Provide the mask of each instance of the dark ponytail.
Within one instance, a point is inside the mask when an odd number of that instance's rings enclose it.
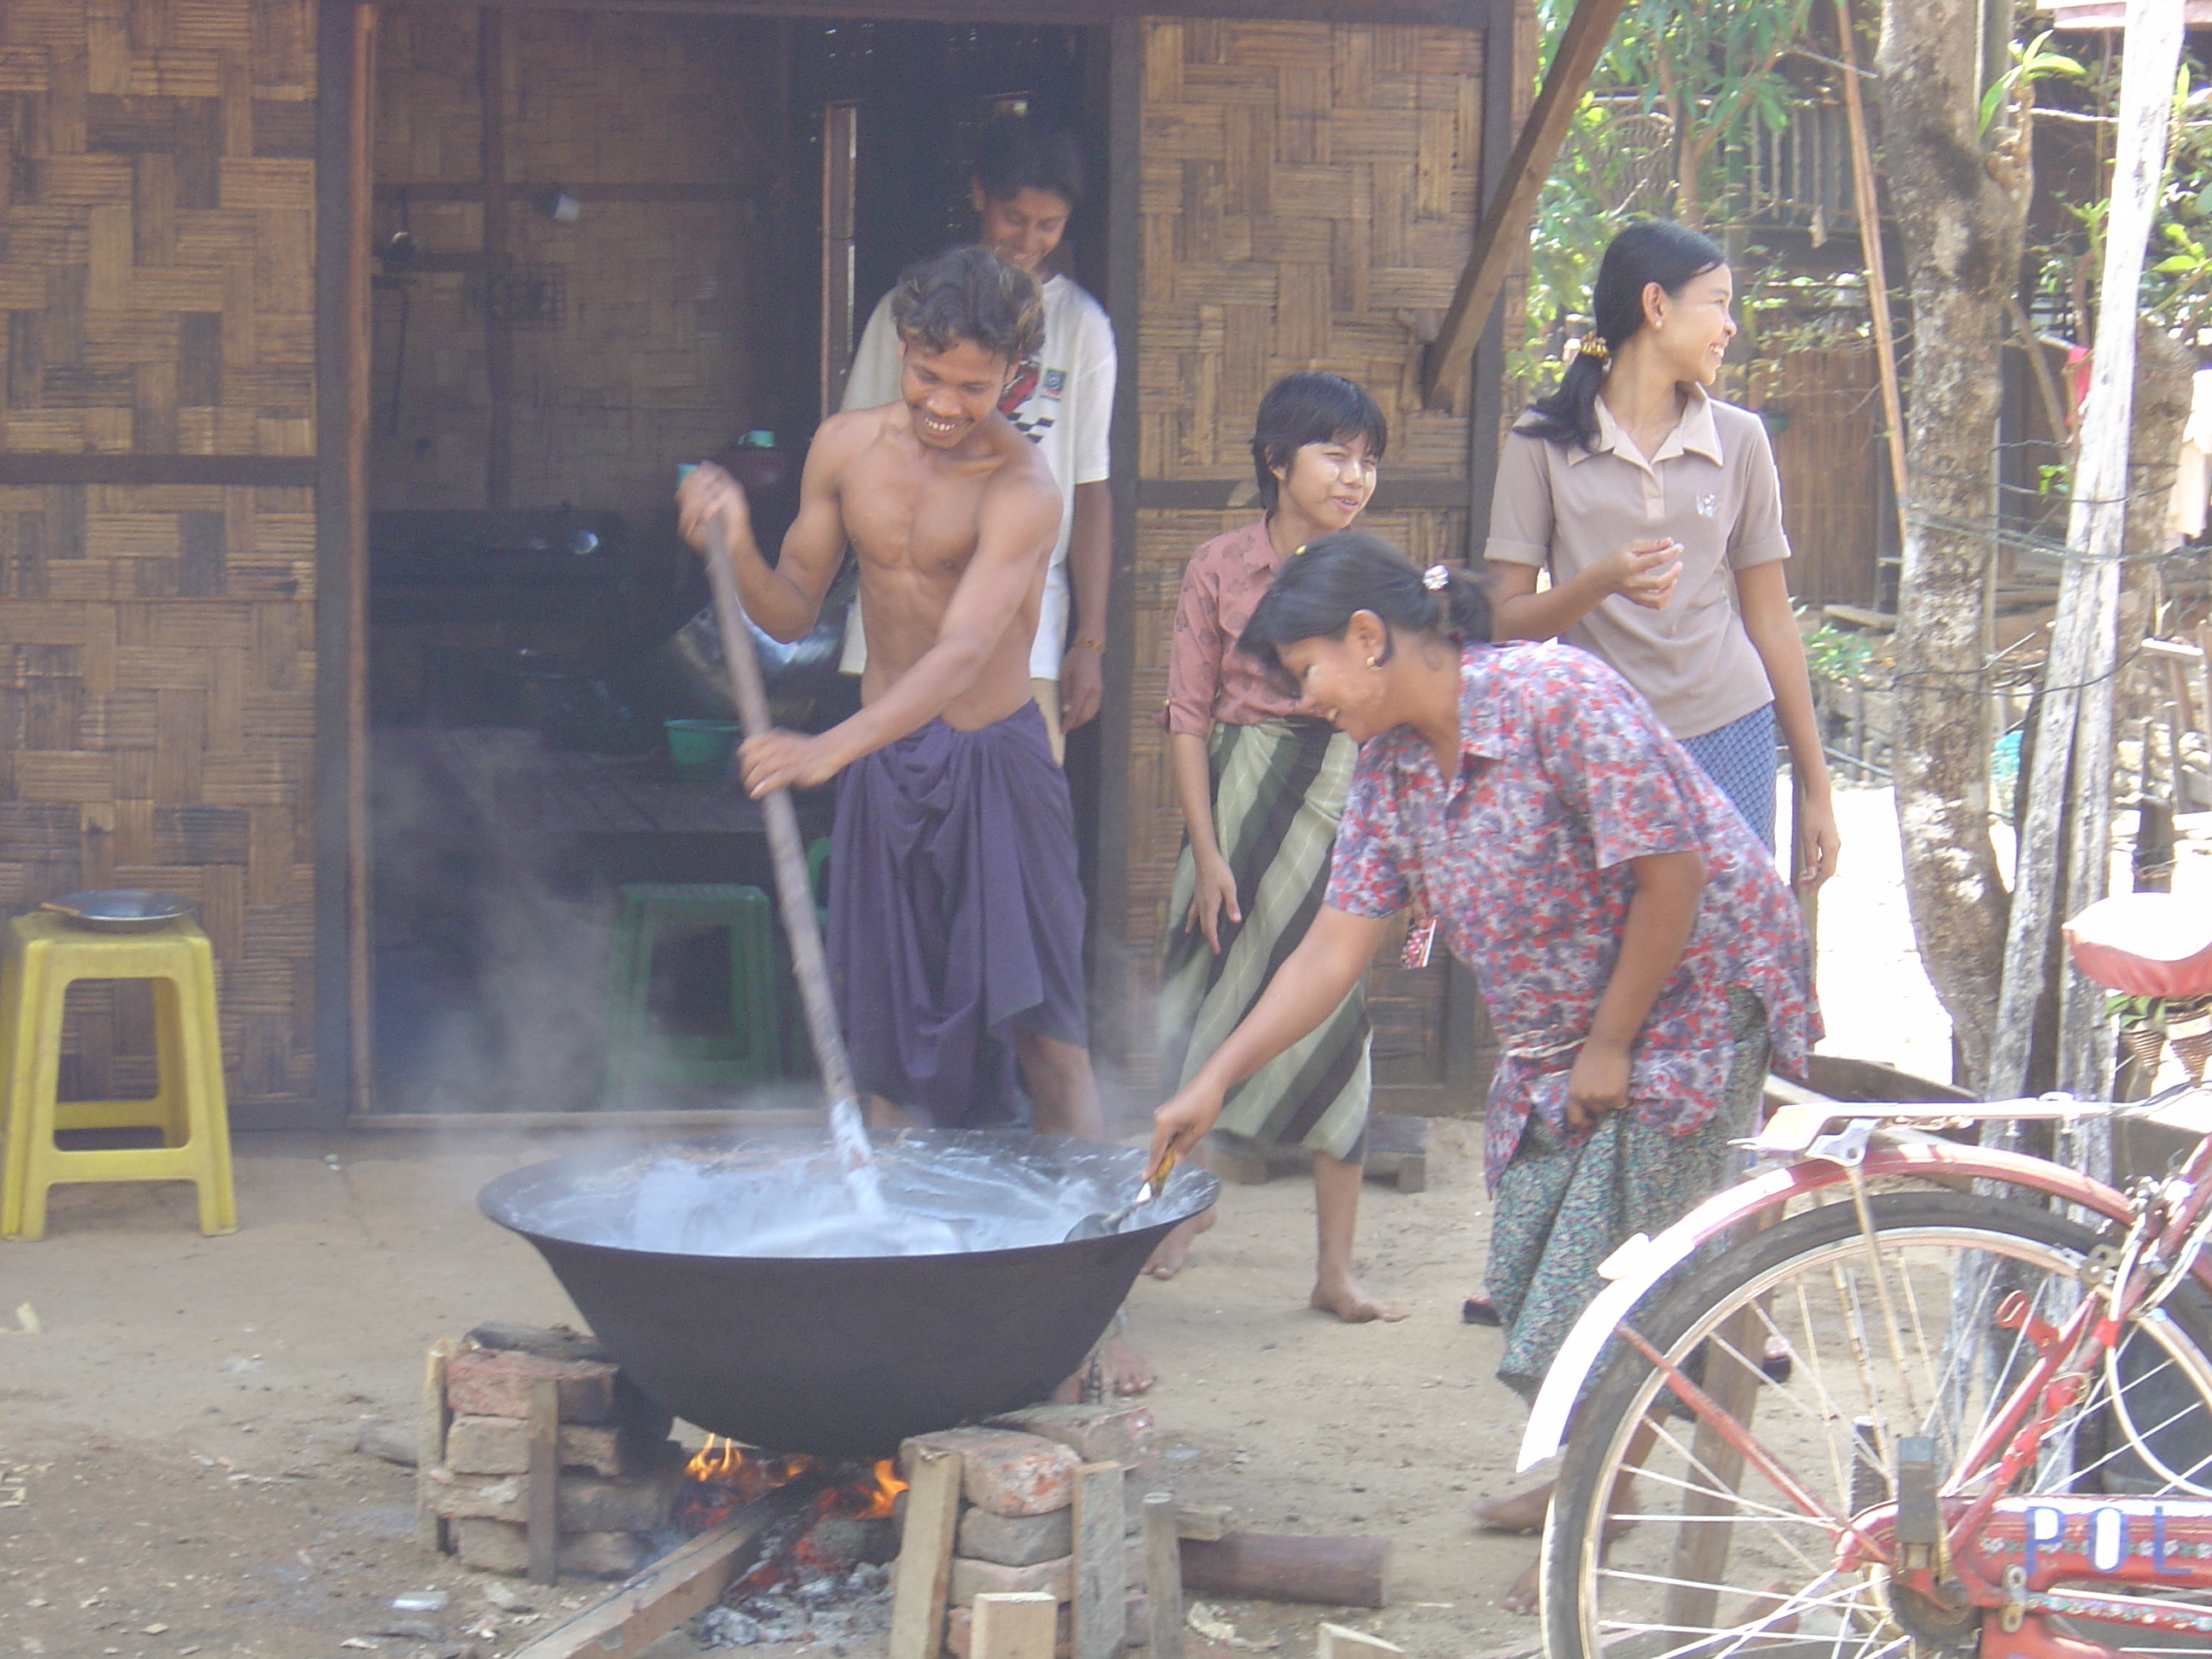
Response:
[[[1489,641],[1492,615],[1485,588],[1462,567],[1437,565],[1425,573],[1389,541],[1370,532],[1350,528],[1318,538],[1282,563],[1237,642],[1239,650],[1265,665],[1279,683],[1289,679],[1279,656],[1280,647],[1313,638],[1342,639],[1353,616],[1363,610],[1376,616],[1394,636],[1383,656],[1387,660],[1401,632],[1462,644]]]
[[[1513,431],[1540,440],[1577,443],[1586,451],[1593,450],[1598,433],[1595,401],[1607,374],[1611,355],[1644,325],[1644,293],[1655,282],[1670,295],[1678,295],[1688,281],[1727,264],[1722,247],[1700,233],[1671,220],[1642,219],[1632,222],[1613,237],[1603,253],[1591,295],[1591,328],[1553,392],[1534,401]]]

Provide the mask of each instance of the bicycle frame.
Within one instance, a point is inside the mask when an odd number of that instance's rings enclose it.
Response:
[[[1792,1160],[1715,1195],[1657,1237],[1632,1238],[1599,1269],[1608,1282],[1567,1337],[1535,1400],[1519,1456],[1522,1471],[1559,1450],[1574,1404],[1608,1341],[1617,1336],[1651,1361],[1685,1407],[1738,1450],[1789,1504],[1831,1530],[1840,1571],[1881,1565],[1894,1585],[1954,1607],[1981,1607],[1981,1659],[2088,1659],[2112,1650],[2048,1630],[2043,1615],[2061,1614],[2197,1636],[2212,1635],[2212,1606],[2158,1601],[2155,1589],[2212,1591],[2212,1498],[2001,1494],[2040,1450],[2045,1431],[2063,1415],[2212,1210],[2212,1135],[2202,1139],[2173,1177],[2138,1183],[2131,1196],[2044,1158],[1928,1137],[1924,1128],[1969,1120],[2112,1115],[2114,1107],[2083,1107],[2062,1098],[1970,1107],[1784,1107],[1752,1146]],[[1899,1540],[1898,1517],[1910,1483],[1901,1474],[1898,1500],[1845,1519],[1827,1515],[1784,1463],[1635,1330],[1634,1314],[1662,1279],[1703,1245],[1803,1195],[1894,1176],[2003,1182],[2066,1203],[2125,1228],[2118,1273],[2057,1328],[2034,1319],[2017,1297],[1998,1310],[1998,1324],[2021,1329],[2036,1357],[1940,1492],[1929,1475],[1911,1546]],[[2212,1291],[2212,1267],[2200,1252],[2188,1261],[2191,1276]],[[2138,1592],[2107,1595],[2083,1580]],[[2212,1371],[2195,1380],[2212,1400]],[[1906,1144],[1883,1144],[1884,1133],[1913,1136]]]

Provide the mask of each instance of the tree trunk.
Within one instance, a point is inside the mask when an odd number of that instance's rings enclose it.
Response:
[[[1978,131],[1983,7],[1978,0],[1918,0],[1884,6],[1878,59],[1883,104],[1881,153],[1893,211],[1905,226],[1913,323],[1907,430],[1911,487],[1899,602],[1894,780],[1908,900],[1923,961],[1955,1030],[1971,1085],[1985,1077],[2002,967],[2008,901],[1989,833],[1984,697],[1984,583],[1993,547],[1999,353],[2006,310],[2020,265],[2028,186],[2026,147],[2012,143],[2025,113],[2000,117],[1986,140]]]

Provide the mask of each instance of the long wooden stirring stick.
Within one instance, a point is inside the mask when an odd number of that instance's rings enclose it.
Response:
[[[781,910],[812,1045],[832,1114],[840,1103],[852,1103],[857,1111],[857,1095],[831,992],[805,855],[793,805],[787,789],[778,787],[762,799]],[[705,562],[712,586],[714,608],[741,726],[747,738],[774,729],[763,676],[738,589],[720,520],[709,520]]]

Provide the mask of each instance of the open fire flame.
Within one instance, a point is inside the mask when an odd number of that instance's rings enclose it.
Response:
[[[819,1481],[823,1488],[809,1510],[813,1517],[836,1516],[860,1521],[891,1517],[896,1498],[909,1485],[897,1474],[893,1459],[834,1461],[808,1455],[766,1453],[711,1434],[686,1465],[687,1487],[678,1502],[678,1515],[694,1532],[717,1524],[763,1494],[803,1479]]]

